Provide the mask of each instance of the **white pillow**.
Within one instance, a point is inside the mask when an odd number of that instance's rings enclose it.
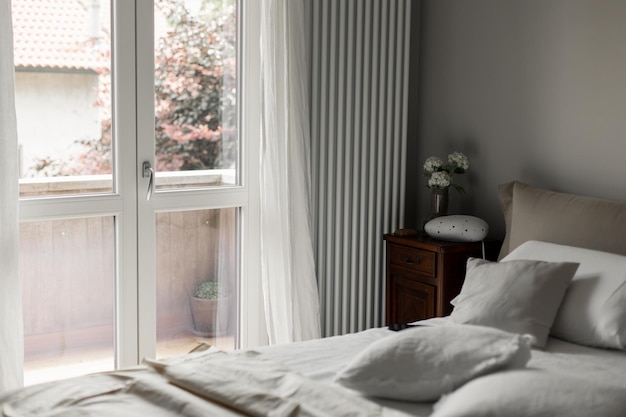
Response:
[[[433,401],[475,377],[500,369],[524,367],[530,358],[530,336],[513,334],[496,329],[479,326],[463,325],[442,325],[440,326],[411,328],[374,342],[357,356],[336,376],[335,381],[347,387],[371,396],[410,401]]]
[[[528,241],[517,248],[502,260],[531,259],[562,262],[571,261],[581,263],[566,293],[551,330],[553,336],[575,343],[597,347],[626,349],[626,256],[617,255],[599,251],[536,241]]]
[[[591,416],[614,417],[623,417],[626,409],[626,388],[622,387],[588,381],[582,378],[529,369],[496,373],[475,379],[451,394],[443,397],[435,405],[431,417],[490,417],[494,416],[513,417],[564,416],[571,417],[587,417]]]
[[[466,277],[459,295],[450,302],[455,307],[450,315],[451,322],[490,326],[514,333],[529,333],[536,337],[535,346],[544,347],[557,312],[566,290],[578,266],[578,263],[568,262],[557,263],[527,260],[519,260],[504,262],[493,262],[471,257],[467,262]]]

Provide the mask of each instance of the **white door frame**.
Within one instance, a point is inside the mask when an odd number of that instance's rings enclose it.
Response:
[[[136,63],[135,23],[137,19],[135,5],[133,1],[112,0],[112,49],[113,53],[112,72],[112,94],[115,147],[114,169],[117,174],[115,186],[118,195],[122,197],[122,207],[116,223],[116,333],[115,337],[116,368],[121,368],[137,364],[141,358],[138,339],[139,323],[137,319],[139,288],[137,278],[139,253],[138,248],[137,202],[138,188],[135,171],[137,156],[137,136]]]

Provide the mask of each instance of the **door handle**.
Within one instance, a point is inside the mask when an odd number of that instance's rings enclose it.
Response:
[[[155,173],[149,161],[144,161],[142,165],[142,177],[145,178],[149,178],[149,180],[147,192],[146,197],[146,201],[150,200],[153,193],[154,183],[154,177]]]

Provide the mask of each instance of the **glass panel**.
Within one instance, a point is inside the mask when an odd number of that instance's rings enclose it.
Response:
[[[12,0],[15,70],[15,95],[20,156],[20,196],[41,196],[112,192],[112,166],[110,72],[110,2],[106,0],[85,2],[73,1],[48,2],[19,0]]]
[[[162,358],[186,353],[204,343],[227,350],[234,349],[236,332],[237,292],[236,208],[158,213],[156,217],[157,237],[157,357]]]
[[[114,276],[115,272],[114,249],[114,217],[90,217],[88,218],[48,221],[26,222],[20,224],[20,276],[22,288],[25,341],[25,381],[26,385],[99,371],[105,371],[114,369]]]
[[[212,187],[237,184],[238,155],[236,99],[237,25],[236,0],[157,0],[155,4],[155,136],[156,189]]]

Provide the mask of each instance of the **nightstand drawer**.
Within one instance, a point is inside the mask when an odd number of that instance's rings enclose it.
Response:
[[[481,257],[484,252],[489,260],[496,260],[500,249],[500,242],[491,240],[485,241],[485,246],[480,242],[449,242],[433,239],[423,234],[409,237],[391,234],[387,234],[383,236],[386,243],[386,324],[403,323],[439,316],[447,316],[452,312],[451,300],[458,295],[462,286],[468,257]]]
[[[416,270],[431,276],[435,276],[436,254],[433,252],[391,243],[392,248],[390,252],[390,263],[396,265]]]

